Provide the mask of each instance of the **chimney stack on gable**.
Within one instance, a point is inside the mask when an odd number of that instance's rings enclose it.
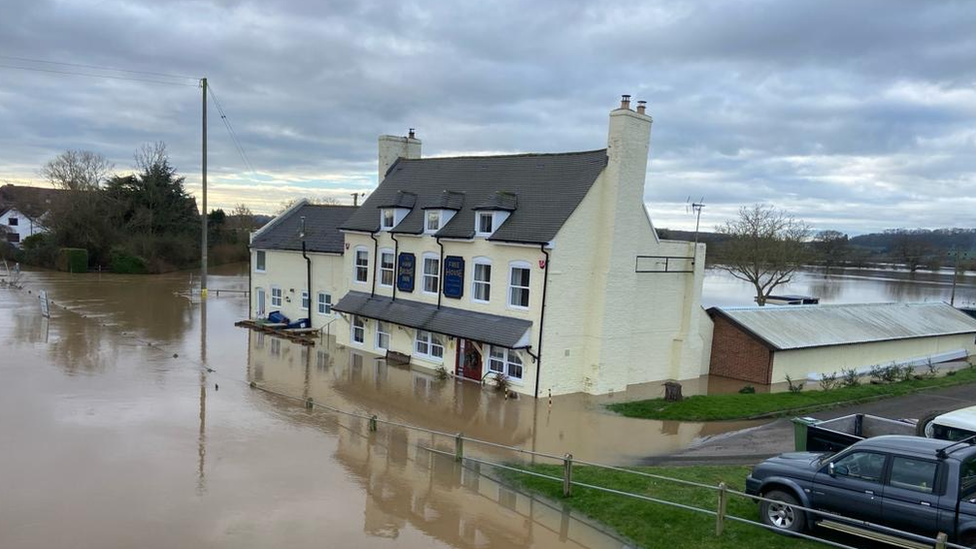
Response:
[[[646,101],[642,100],[638,101],[637,113],[640,114],[645,114],[646,108]]]
[[[390,168],[399,158],[416,159],[421,159],[421,153],[422,141],[416,137],[414,128],[410,128],[407,137],[387,135],[381,135],[378,139],[378,183],[382,182],[387,172]]]
[[[622,95],[620,107],[620,109],[625,109],[629,110],[630,108],[630,100],[631,96],[627,94],[623,95]]]

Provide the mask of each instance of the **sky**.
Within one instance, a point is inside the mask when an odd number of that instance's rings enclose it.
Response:
[[[686,200],[704,200],[703,230],[720,225],[745,205],[763,203],[788,211],[817,229],[834,229],[856,234],[898,227],[974,227],[976,215],[976,4],[962,1],[740,0],[643,2],[505,1],[362,1],[106,0],[95,2],[4,0],[0,9],[0,182],[43,185],[38,169],[63,149],[86,149],[106,155],[120,174],[132,170],[134,151],[144,143],[163,140],[192,193],[200,190],[201,92],[194,79],[206,76],[245,153],[245,163],[214,104],[210,101],[209,206],[229,209],[243,201],[256,213],[274,213],[283,202],[299,197],[351,199],[350,192],[367,192],[376,186],[376,137],[416,128],[426,156],[589,150],[606,147],[607,117],[623,93],[646,101],[654,120],[645,200],[657,227],[692,228],[695,222]],[[62,74],[72,72],[151,80],[139,81]],[[110,67],[136,72],[107,71],[74,65]]]

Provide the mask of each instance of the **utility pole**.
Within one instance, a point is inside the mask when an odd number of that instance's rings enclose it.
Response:
[[[958,275],[958,268],[959,262],[958,253],[958,249],[954,247],[953,251],[954,255],[953,275],[951,291],[950,304],[952,306],[954,306],[955,295]]]
[[[202,213],[201,266],[201,299],[207,299],[208,254],[208,228],[207,195],[207,99],[208,89],[207,78],[201,78],[202,96]]]

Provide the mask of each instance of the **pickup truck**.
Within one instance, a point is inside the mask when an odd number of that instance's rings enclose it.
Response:
[[[976,446],[973,439],[955,442],[911,436],[892,435],[867,438],[835,454],[803,452],[785,454],[767,460],[756,466],[746,480],[746,493],[774,500],[760,502],[761,521],[774,529],[800,533],[814,525],[905,547],[926,546],[911,542],[910,536],[894,536],[877,525],[932,538],[944,532],[952,542],[976,548]],[[795,509],[795,505],[839,515],[857,522],[845,521]]]

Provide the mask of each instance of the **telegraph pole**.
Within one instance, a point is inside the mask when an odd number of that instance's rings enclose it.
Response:
[[[207,78],[201,78],[202,96],[202,212],[201,265],[201,299],[207,299],[208,254],[208,232],[207,199],[207,99],[208,89]]]
[[[958,253],[958,249],[954,247],[953,250],[954,258],[952,283],[951,290],[950,305],[954,306],[955,297],[957,280],[959,272],[958,269],[959,262]]]

